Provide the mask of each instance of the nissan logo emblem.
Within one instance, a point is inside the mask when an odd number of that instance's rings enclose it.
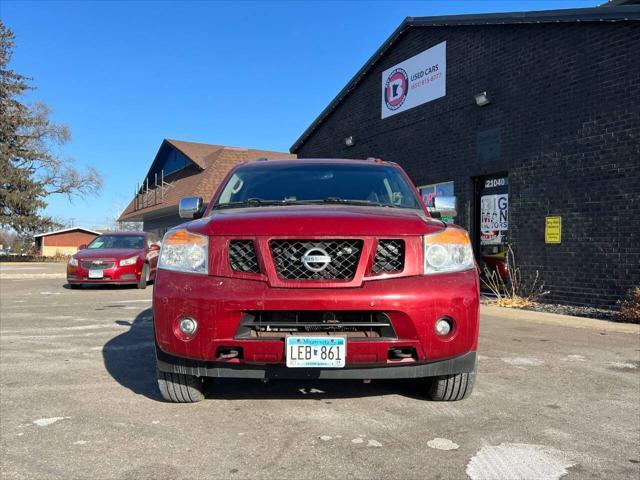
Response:
[[[300,259],[304,266],[309,270],[315,272],[320,272],[327,268],[327,267],[331,261],[331,258],[324,249],[315,247],[306,251],[304,255]]]

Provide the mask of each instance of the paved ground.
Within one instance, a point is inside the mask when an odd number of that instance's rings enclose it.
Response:
[[[1,334],[0,343],[0,417],[2,478],[340,478],[531,478],[609,478],[640,478],[640,336],[636,327],[525,312],[505,314],[501,309],[485,309],[482,319],[478,384],[472,398],[459,403],[435,403],[422,400],[415,385],[405,382],[281,382],[221,381],[213,384],[207,401],[192,405],[174,405],[161,402],[155,385],[150,314],[151,289],[107,288],[76,291],[63,288],[62,265],[0,265]]]

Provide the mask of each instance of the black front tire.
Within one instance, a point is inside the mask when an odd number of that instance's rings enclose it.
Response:
[[[141,273],[137,286],[138,289],[145,289],[147,285],[149,278],[149,274],[150,270],[148,264],[145,264]]]
[[[458,401],[469,397],[472,393],[475,381],[476,372],[475,367],[472,372],[436,377],[432,378],[428,384],[427,395],[432,401]]]
[[[201,378],[190,375],[175,373],[171,373],[158,371],[157,374],[159,390],[164,400],[175,403],[191,403],[198,402],[204,399],[204,382]]]

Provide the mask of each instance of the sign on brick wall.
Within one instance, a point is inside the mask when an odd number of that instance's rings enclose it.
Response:
[[[441,43],[386,70],[382,73],[382,102],[381,119],[385,118],[441,97],[445,96],[446,90],[446,42]]]
[[[561,230],[562,232],[561,217],[559,216],[547,216],[545,219],[545,243],[552,244],[557,244],[561,243]]]

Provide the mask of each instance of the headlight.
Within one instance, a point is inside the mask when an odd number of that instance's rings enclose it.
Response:
[[[137,260],[138,260],[138,256],[137,255],[126,259],[120,260],[119,265],[122,266],[132,265],[136,264]]]
[[[185,229],[179,229],[168,232],[164,237],[162,244],[158,263],[158,267],[162,269],[204,274],[208,274],[208,237],[190,232]]]
[[[78,260],[73,256],[72,256],[69,258],[68,265],[71,266],[77,267],[79,264]]]
[[[428,235],[424,237],[424,274],[435,274],[439,273],[464,271],[473,269],[475,264],[472,248],[468,234],[463,230],[449,227],[443,231],[435,234]]]

